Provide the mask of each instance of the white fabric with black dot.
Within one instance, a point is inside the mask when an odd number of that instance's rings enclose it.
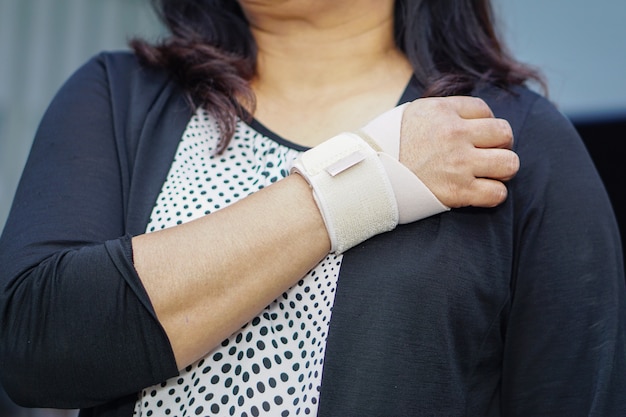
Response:
[[[271,304],[258,316],[201,360],[182,371],[180,376],[142,391],[135,407],[134,416],[283,416],[316,415],[327,335],[341,260],[341,256],[330,255],[300,281]],[[240,121],[227,150],[221,155],[214,155],[219,133],[214,119],[200,109],[189,122],[147,227],[148,233],[186,222],[218,210],[288,175],[292,164],[302,150],[279,138],[270,138]]]

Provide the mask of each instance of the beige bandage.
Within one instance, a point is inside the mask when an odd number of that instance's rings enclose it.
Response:
[[[342,133],[305,152],[297,159],[292,170],[305,178],[311,186],[315,200],[324,219],[331,242],[331,252],[341,253],[377,234],[391,230],[398,224],[398,210],[395,195],[383,163],[375,150],[360,137],[353,133]]]
[[[451,209],[441,203],[437,198],[419,178],[399,161],[401,127],[403,114],[408,102],[378,116],[357,132],[361,136],[375,149],[379,151],[379,156],[387,173],[395,195],[398,207],[400,224],[410,223]]]

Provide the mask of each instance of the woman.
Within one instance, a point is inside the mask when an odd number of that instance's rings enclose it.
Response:
[[[174,35],[162,45],[133,42],[138,59],[128,54],[102,54],[76,73],[57,96],[42,123],[0,244],[2,272],[2,377],[10,394],[24,405],[83,409],[84,416],[177,415],[624,415],[625,361],[624,279],[617,229],[604,189],[574,129],[546,100],[522,87],[535,74],[506,56],[495,36],[488,1],[309,1],[305,0],[165,1],[156,3]],[[482,98],[418,99],[422,96],[471,95]],[[516,155],[508,150],[513,132]]]

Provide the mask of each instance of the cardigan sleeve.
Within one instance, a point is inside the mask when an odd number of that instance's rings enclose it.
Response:
[[[132,249],[125,222],[125,197],[128,186],[122,175],[125,165],[116,132],[106,62],[100,57],[92,60],[73,75],[54,98],[39,127],[0,241],[0,375],[6,391],[18,404],[33,407],[78,408],[90,407],[133,393],[177,374],[174,357],[166,335],[159,323],[132,263]]]
[[[503,359],[501,408],[503,416],[626,416],[626,313],[624,272],[618,228],[608,197],[582,142],[571,124],[546,100],[538,99],[532,108],[517,139],[517,149],[521,163],[520,172],[511,184],[515,210],[515,274],[511,286],[511,303],[505,333],[505,347]]]

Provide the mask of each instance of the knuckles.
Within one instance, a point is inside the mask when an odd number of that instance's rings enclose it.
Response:
[[[505,180],[508,180],[512,178],[516,175],[520,168],[520,161],[519,157],[516,153],[511,151],[506,153],[503,159],[502,164],[505,169]]]
[[[498,127],[498,132],[501,142],[502,147],[510,149],[513,147],[514,139],[513,131],[511,126],[509,122],[503,119],[496,119]]]
[[[494,182],[493,186],[492,197],[492,205],[489,207],[494,207],[502,203],[506,200],[508,193],[507,188],[505,184],[500,182]]]

